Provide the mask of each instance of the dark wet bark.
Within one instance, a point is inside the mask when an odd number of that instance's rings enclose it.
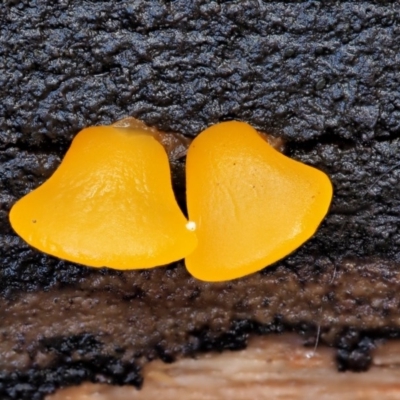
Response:
[[[269,3],[261,1],[212,2],[179,0],[175,1],[99,2],[8,2],[0,8],[0,220],[1,363],[0,392],[4,398],[30,398],[39,387],[38,398],[61,384],[75,383],[84,379],[140,383],[139,367],[148,359],[159,357],[169,361],[182,354],[211,349],[238,348],[245,345],[248,334],[289,329],[314,337],[319,329],[322,342],[338,347],[339,368],[364,369],[369,366],[368,340],[400,333],[400,127],[400,5],[375,2],[295,2]],[[125,272],[89,269],[51,258],[29,248],[13,233],[8,222],[8,210],[17,199],[45,180],[57,167],[73,136],[84,126],[110,123],[129,115],[167,132],[177,132],[190,136],[218,121],[237,118],[284,139],[288,155],[328,172],[336,189],[331,211],[315,237],[287,259],[260,273],[240,280],[219,284],[203,284],[189,277],[180,263],[167,269]],[[174,184],[179,201],[184,206],[184,160],[174,163]],[[115,369],[101,374],[105,364],[116,365]],[[91,337],[90,352],[82,337]]]

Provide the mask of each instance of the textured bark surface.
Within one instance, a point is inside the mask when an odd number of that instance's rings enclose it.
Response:
[[[85,384],[78,387],[62,390],[45,400],[156,400],[161,397],[166,400],[184,399],[193,400],[214,400],[277,399],[306,400],[314,397],[323,400],[372,400],[379,399],[386,400],[399,399],[400,395],[399,342],[388,342],[374,349],[374,363],[367,373],[359,374],[351,372],[337,374],[334,365],[334,353],[328,348],[303,347],[300,339],[288,336],[272,337],[253,340],[247,349],[239,352],[226,352],[222,354],[209,353],[196,359],[183,359],[171,364],[164,364],[158,361],[148,364],[143,373],[145,379],[143,387],[140,391],[130,387],[116,387],[98,384]]]
[[[65,2],[6,2],[0,9],[0,272],[1,358],[0,391],[2,398],[38,398],[60,386],[87,380],[141,384],[140,368],[149,359],[160,357],[169,362],[177,356],[205,350],[244,347],[251,331],[264,333],[290,329],[314,338],[319,331],[321,342],[338,347],[339,369],[367,369],[371,362],[369,349],[375,337],[397,336],[400,331],[400,67],[400,5],[375,2],[289,2],[269,3],[261,1],[135,1]],[[258,274],[237,281],[210,285],[191,280],[180,263],[163,270],[123,272],[89,269],[52,258],[31,249],[14,234],[8,222],[8,211],[15,201],[45,180],[57,167],[73,136],[84,126],[110,123],[130,114],[159,129],[193,136],[214,122],[237,118],[284,139],[286,153],[330,174],[336,191],[331,211],[315,238],[285,260]],[[184,208],[184,160],[173,164],[174,185],[180,202]]]

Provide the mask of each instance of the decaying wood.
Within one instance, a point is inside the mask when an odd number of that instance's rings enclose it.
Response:
[[[253,340],[247,349],[237,352],[211,353],[201,356],[197,359],[182,359],[172,364],[165,364],[160,361],[156,361],[148,365],[144,372],[145,381],[143,389],[139,391],[132,387],[117,387],[88,383],[81,386],[60,391],[45,400],[160,400],[174,400],[178,399],[193,400],[286,399],[353,400],[400,399],[400,341],[388,342],[375,350],[374,361],[369,371],[364,373],[345,372],[341,373],[336,371],[334,359],[334,351],[326,347],[320,347],[316,350],[312,347],[304,347],[299,338],[290,336],[271,336]]]

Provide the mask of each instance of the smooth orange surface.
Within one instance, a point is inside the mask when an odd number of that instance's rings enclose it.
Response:
[[[172,189],[169,163],[167,155],[161,144],[145,131],[102,126],[84,129],[76,137],[58,169],[44,184],[17,202],[10,212],[10,221],[15,231],[32,246],[46,253],[88,266],[99,267],[105,266],[120,269],[148,268],[167,264],[182,258],[192,252],[197,243],[195,234],[186,228],[187,220],[177,205]]]
[[[186,265],[190,273],[196,278],[207,281],[220,281],[238,278],[259,270],[279,260],[292,252],[312,236],[328,211],[332,196],[332,185],[327,175],[316,169],[286,157],[268,144],[252,127],[245,123],[233,121],[218,124],[206,129],[192,143],[187,154],[187,196],[189,219],[197,224],[198,247],[186,259]]]

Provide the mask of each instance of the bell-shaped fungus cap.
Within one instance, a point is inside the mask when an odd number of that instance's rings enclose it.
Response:
[[[245,123],[233,121],[217,124],[207,129],[194,139],[187,153],[187,198],[189,217],[197,226],[198,247],[186,259],[186,267],[194,277],[206,281],[223,281],[241,277],[259,270],[275,262],[291,253],[313,235],[327,212],[332,198],[332,185],[326,174],[314,168],[286,157],[268,144],[252,127]]]
[[[122,269],[149,268],[167,264],[183,258],[193,251],[197,243],[196,234],[186,227],[188,222],[176,202],[172,188],[169,161],[163,146],[148,132],[138,129],[126,129],[108,126],[86,128],[76,136],[60,166],[46,182],[17,202],[10,212],[11,225],[22,238],[35,248],[57,257],[89,266]]]

